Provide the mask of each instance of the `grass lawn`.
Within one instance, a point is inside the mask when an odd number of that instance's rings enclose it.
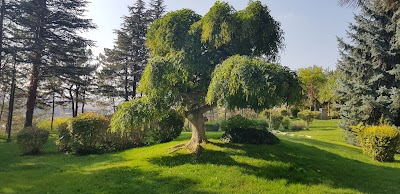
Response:
[[[129,150],[123,152],[101,155],[79,156],[58,154],[53,142],[57,136],[53,134],[44,154],[40,156],[20,156],[15,143],[6,144],[4,135],[0,135],[0,193],[155,193],[280,193],[380,193],[400,193],[400,157],[396,155],[396,161],[392,163],[378,163],[364,155],[359,148],[345,144],[341,137],[341,130],[337,129],[337,121],[315,121],[309,131],[295,132],[298,134],[311,135],[313,139],[283,136],[277,136],[282,140],[280,144],[271,146],[260,146],[229,144],[225,144],[219,141],[222,132],[213,132],[207,134],[212,143],[203,146],[207,149],[201,158],[196,158],[182,150],[173,154],[169,154],[167,148],[190,139],[190,133],[183,133],[178,140],[169,143]]]

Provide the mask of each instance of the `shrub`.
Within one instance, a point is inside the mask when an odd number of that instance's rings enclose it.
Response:
[[[273,112],[270,117],[271,119],[271,124],[273,129],[278,130],[281,124],[283,117],[280,113],[274,112]]]
[[[279,143],[280,141],[277,137],[268,131],[266,130],[260,130],[252,128],[245,128],[247,129],[239,128],[234,128],[225,132],[222,137],[222,141],[229,143],[251,144],[268,144],[270,145]]]
[[[267,121],[264,119],[252,119],[251,121],[253,122],[254,128],[262,130],[266,130],[269,126]]]
[[[330,111],[330,114],[329,112],[331,119],[339,119],[340,115],[339,117],[339,112],[335,111]]]
[[[112,132],[111,130],[107,130],[102,143],[101,145],[101,149],[105,151],[120,151],[137,147],[141,146],[143,144],[137,143],[139,142],[133,140],[133,137],[130,132],[122,132],[116,131],[118,132]]]
[[[220,122],[206,122],[204,125],[205,130],[208,131],[219,131],[220,127]]]
[[[18,132],[16,137],[17,143],[23,154],[30,155],[35,155],[40,154],[42,150],[48,139],[50,133],[48,131],[34,127],[27,127],[29,128],[25,128]]]
[[[159,117],[157,122],[155,126],[148,130],[145,135],[145,144],[149,145],[159,143],[163,143],[171,141],[177,138],[181,133],[183,129],[184,123],[184,118],[174,110],[171,110]]]
[[[237,115],[235,116],[230,118],[225,122],[223,124],[221,127],[222,127],[224,131],[235,128],[244,128],[242,129],[248,128],[252,128],[255,124],[256,123],[251,120],[241,116],[242,115]]]
[[[290,114],[288,110],[283,108],[284,109],[280,109],[279,111],[281,116],[282,115],[283,117],[290,116]]]
[[[78,154],[86,154],[95,153],[99,151],[101,144],[103,138],[106,133],[109,126],[109,120],[105,117],[96,113],[82,113],[75,118],[71,119],[70,123],[68,127],[70,131],[72,139],[72,149]]]
[[[291,108],[290,111],[291,115],[293,118],[297,118],[298,116],[299,111],[300,113],[300,109],[296,108]]]
[[[303,130],[307,128],[307,123],[306,123],[303,121],[296,121],[292,123],[289,128],[292,131],[299,131]]]
[[[69,123],[68,122],[70,118],[68,117],[55,117],[53,121],[53,129],[58,129],[60,125],[67,123]],[[50,131],[51,129],[51,118],[50,118],[43,120],[37,123],[36,125],[38,128]]]
[[[286,116],[284,117],[283,118],[281,123],[284,129],[287,130],[289,129],[291,122],[290,118]]]
[[[382,162],[389,162],[394,161],[394,156],[396,152],[397,147],[399,144],[399,131],[395,128],[388,125],[380,125],[378,126],[371,126],[363,128],[358,128],[361,129],[358,135],[361,145],[363,149],[364,153],[370,156],[376,160]]]
[[[305,121],[307,124],[307,128],[308,128],[315,118],[318,116],[319,112],[317,111],[304,110],[298,113],[298,117]]]

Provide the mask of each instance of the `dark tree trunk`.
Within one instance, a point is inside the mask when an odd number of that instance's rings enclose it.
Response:
[[[69,93],[71,101],[71,106],[72,110],[71,108],[72,114],[73,115],[71,116],[76,117],[74,113],[75,113],[74,108],[75,110],[75,106],[74,97],[72,93],[72,91],[73,85],[71,85],[69,89]]]
[[[79,103],[79,91],[80,87],[77,86],[75,90],[75,103],[74,114],[75,116],[73,117],[77,117],[78,113]]]
[[[128,76],[128,68],[126,64],[125,69],[125,82],[124,86],[125,84],[124,90],[125,88],[125,92],[124,95],[125,101],[129,101],[129,93],[128,89],[129,85]]]
[[[7,127],[6,125],[8,135],[7,142],[11,142],[11,138],[12,120],[14,108],[15,90],[16,85],[15,82],[15,73],[16,75],[15,62],[13,66],[13,71],[11,87],[10,97],[9,104],[9,110],[8,114]]]
[[[132,98],[136,98],[136,86],[137,74],[135,73],[133,74],[132,89]],[[135,69],[136,71],[136,67],[135,65]]]
[[[53,90],[52,103],[52,109],[51,124],[51,132],[53,129],[54,118],[55,110],[55,93]]]
[[[3,54],[2,56],[3,50],[3,28],[5,12],[6,11],[5,6],[5,0],[1,0],[0,17],[0,64],[2,64],[2,62]]]
[[[26,114],[25,127],[32,127],[34,109],[35,107],[37,94],[37,90],[40,77],[40,67],[39,69],[40,62],[40,58],[39,54],[36,53],[35,59],[33,64],[31,73],[30,78],[30,83],[28,88],[28,92],[27,107]]]
[[[82,101],[81,105],[82,103],[81,109],[81,113],[84,113],[85,101],[86,100],[85,97],[86,92],[86,88],[85,87],[82,93]]]

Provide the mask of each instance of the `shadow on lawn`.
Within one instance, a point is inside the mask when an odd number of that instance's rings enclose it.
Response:
[[[298,142],[293,142],[284,140],[279,145],[269,146],[257,146],[249,145],[227,144],[214,142],[213,145],[224,148],[222,151],[207,150],[201,157],[196,159],[190,154],[178,154],[151,159],[150,162],[158,165],[171,167],[183,165],[188,163],[193,164],[210,164],[240,167],[243,173],[254,175],[258,177],[271,180],[280,179],[286,179],[289,184],[298,184],[313,185],[324,184],[329,185],[334,188],[354,189],[364,193],[398,193],[398,187],[392,183],[400,183],[400,169],[370,164],[346,158],[330,152],[308,145]],[[248,163],[239,162],[234,159],[235,156],[262,160],[266,161],[265,166],[254,166]],[[332,144],[313,140],[307,140],[322,147],[338,146],[339,151],[341,145]],[[280,162],[285,164],[279,165],[272,165],[267,162]],[[362,152],[355,148],[350,148],[351,152]],[[372,180],[382,180],[386,181],[374,181]]]

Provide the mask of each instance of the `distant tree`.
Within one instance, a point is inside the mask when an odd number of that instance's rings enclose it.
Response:
[[[329,70],[324,72],[325,76],[327,79],[325,83],[325,84],[322,85],[318,93],[318,101],[322,104],[326,105],[326,106],[328,110],[328,114],[330,111],[331,105],[337,102],[338,98],[339,98],[337,94],[336,95],[336,91],[338,87],[338,82],[340,77],[340,73],[338,70],[330,71]]]
[[[379,124],[379,121],[383,114],[385,121],[400,127],[400,67],[398,64],[400,57],[400,52],[396,36],[396,24],[393,20],[393,12],[382,12],[376,7],[362,6],[361,7],[361,13],[355,16],[356,23],[350,25],[348,34],[351,39],[352,43],[346,43],[343,39],[339,39],[339,45],[342,57],[338,65],[338,69],[343,75],[340,79],[338,91],[340,114],[341,118],[340,125],[346,132],[348,142],[353,144],[356,140],[354,135],[351,131],[350,126],[359,124],[361,121],[365,124]]]
[[[136,88],[148,59],[148,51],[145,45],[145,37],[147,30],[149,20],[146,13],[145,4],[143,0],[137,0],[133,6],[129,6],[129,15],[124,17],[124,21],[120,30],[116,30],[117,38],[113,49],[105,49],[105,53],[100,57],[103,68],[99,75],[101,77],[100,90],[103,94],[112,97],[123,97],[127,101],[132,98],[136,98]]]
[[[258,109],[267,108],[278,103],[295,98],[298,90],[294,90],[290,99],[285,95],[290,87],[296,88],[296,74],[278,65],[268,64],[255,58],[263,56],[271,59],[275,58],[282,43],[282,33],[279,23],[270,16],[267,6],[263,6],[260,1],[251,1],[245,10],[235,11],[229,4],[217,1],[211,9],[202,17],[191,10],[185,9],[168,13],[160,19],[152,23],[146,37],[152,58],[147,65],[139,86],[139,91],[143,92],[156,105],[158,110],[168,110],[171,106],[182,112],[187,119],[193,124],[192,138],[187,145],[192,151],[197,151],[201,143],[207,143],[204,127],[204,113],[217,105],[226,104],[230,107],[244,107]],[[234,56],[238,54],[252,57]],[[293,81],[293,85],[287,84]]]
[[[310,108],[311,111],[313,106],[314,111],[318,110],[317,109],[317,104],[318,94],[322,87],[323,87],[327,80],[326,76],[324,75],[322,67],[316,66],[306,68],[302,68],[298,70],[299,79],[300,79],[303,85],[304,89],[307,93],[308,101]]]
[[[157,19],[161,18],[166,11],[166,6],[164,4],[164,0],[150,0],[149,7],[148,11],[147,9],[148,18],[150,21],[150,23]]]
[[[75,60],[76,58],[70,56],[76,56],[78,48],[86,48],[86,46],[91,45],[91,41],[85,39],[78,34],[81,31],[91,29],[95,27],[92,23],[90,19],[84,19],[84,14],[85,8],[88,2],[84,0],[66,0],[62,1],[54,0],[27,0],[23,1],[18,1],[12,13],[16,25],[13,31],[14,41],[18,42],[18,46],[19,54],[24,63],[31,64],[31,69],[29,81],[25,127],[32,126],[33,114],[36,103],[38,87],[42,78],[47,70],[56,70],[59,64],[72,64],[70,60]]]

